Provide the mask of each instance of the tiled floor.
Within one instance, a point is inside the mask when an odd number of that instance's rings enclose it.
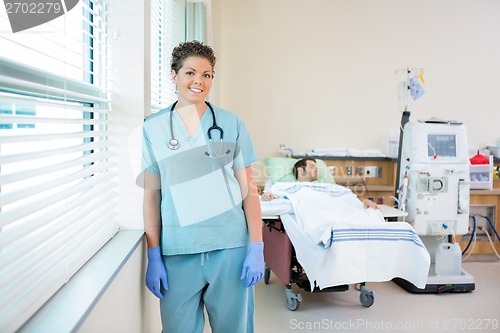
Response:
[[[367,283],[368,287],[375,291],[375,303],[369,308],[363,307],[359,301],[359,292],[351,286],[350,291],[327,293],[310,293],[293,288],[301,293],[303,300],[296,312],[288,310],[285,303],[284,288],[276,277],[271,276],[269,285],[262,283],[256,287],[256,332],[327,332],[332,331],[351,332],[450,332],[474,330],[484,332],[500,331],[500,262],[496,261],[464,262],[463,268],[475,278],[476,290],[470,293],[450,294],[411,294],[393,282],[375,283]]]
[[[372,307],[366,308],[359,303],[359,293],[352,285],[349,291],[325,293],[310,293],[293,286],[294,290],[302,295],[303,300],[296,312],[288,310],[285,301],[285,288],[272,273],[268,286],[262,282],[256,286],[256,333],[303,332],[411,332],[450,332],[465,331],[500,332],[500,262],[493,256],[482,256],[463,263],[463,268],[475,278],[476,290],[470,293],[420,294],[411,294],[392,282],[368,283],[368,287],[375,291],[375,301]]]

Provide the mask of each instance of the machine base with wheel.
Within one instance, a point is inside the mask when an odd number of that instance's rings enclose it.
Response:
[[[411,283],[401,278],[396,278],[392,280],[404,289],[412,293],[433,293],[437,294],[442,293],[459,293],[470,292],[475,290],[474,278],[464,270],[462,270],[461,274],[456,276],[440,276],[435,273],[434,265],[431,265],[427,283],[424,289],[420,289],[416,287]]]

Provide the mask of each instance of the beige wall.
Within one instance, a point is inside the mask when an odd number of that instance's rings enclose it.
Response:
[[[275,154],[279,143],[285,143],[298,151],[318,147],[378,148],[385,151],[385,143],[390,130],[398,130],[401,115],[398,110],[395,69],[412,66],[425,68],[427,94],[411,107],[413,120],[435,116],[446,119],[460,119],[467,125],[470,145],[482,146],[500,140],[500,113],[496,81],[500,76],[500,44],[497,36],[500,29],[500,0],[424,0],[417,2],[401,0],[213,0],[213,45],[218,55],[215,92],[216,103],[241,115],[253,136],[257,152],[261,158]],[[136,129],[140,129],[149,91],[144,84],[148,55],[136,47],[132,62],[127,56],[132,50],[125,46],[147,44],[143,39],[147,18],[141,2],[129,0],[119,2],[122,6],[119,15],[121,37],[114,42],[115,49],[124,51],[115,64],[117,85],[114,106],[123,143],[128,142]],[[136,251],[81,327],[80,332],[94,331],[106,322],[107,331],[137,332],[141,324],[145,332],[158,332],[160,328],[157,300],[144,288],[144,243]],[[128,148],[117,150],[124,165],[120,170],[120,194],[121,223],[124,228],[142,227],[140,190],[134,185]],[[119,85],[122,81],[135,83]]]
[[[387,137],[392,129],[398,132],[401,117],[397,101],[397,76],[394,70],[409,67],[424,67],[426,82],[426,95],[410,106],[413,121],[433,116],[463,121],[468,130],[469,145],[481,147],[500,140],[500,113],[498,85],[500,74],[500,46],[498,35],[500,28],[500,0],[424,0],[420,1],[400,0],[213,0],[213,45],[218,55],[216,70],[216,101],[219,105],[239,114],[243,117],[253,137],[257,152],[260,158],[275,154],[280,143],[288,144],[297,152],[314,148],[348,147],[362,149],[377,148],[385,152]]]

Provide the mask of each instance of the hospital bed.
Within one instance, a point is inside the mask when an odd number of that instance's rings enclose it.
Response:
[[[282,222],[280,216],[263,217],[263,236],[265,245],[264,250],[264,254],[266,265],[264,280],[265,284],[269,284],[271,270],[286,287],[285,292],[287,308],[292,311],[297,310],[302,300],[301,295],[296,293],[292,290],[292,284],[296,284],[300,288],[310,292],[337,292],[349,290],[349,285],[345,284],[341,285],[333,286],[322,289],[315,285],[311,286],[311,282],[308,279],[307,275],[297,259],[295,250],[285,230]],[[360,303],[366,307],[370,307],[374,303],[375,293],[366,287],[364,281],[360,285]]]
[[[320,193],[318,197],[314,192],[299,189],[317,185],[282,183],[280,188],[286,188],[288,198],[262,202],[264,251],[266,266],[264,281],[268,285],[271,270],[285,287],[286,302],[288,309],[294,311],[298,308],[302,299],[300,294],[295,293],[292,289],[293,284],[308,292],[348,291],[350,284],[359,285],[361,305],[369,307],[374,303],[375,295],[364,283],[388,281],[395,277],[403,277],[417,286],[424,286],[430,263],[429,254],[410,225],[404,222],[385,222],[382,216],[375,222],[369,216],[383,215],[378,211],[362,208],[362,215],[356,217],[334,213],[335,218],[323,218],[324,214],[332,215],[332,210],[339,211],[330,201],[326,211],[318,208],[321,203],[318,198],[326,193]],[[331,201],[362,205],[356,197],[349,196],[350,190],[334,185],[328,185],[328,189],[340,190],[340,194]],[[302,211],[312,209],[311,219],[321,220],[319,228],[308,228],[315,223],[309,221],[305,225],[301,218],[309,216]],[[403,214],[395,214],[391,207],[382,207],[387,216],[397,217]]]

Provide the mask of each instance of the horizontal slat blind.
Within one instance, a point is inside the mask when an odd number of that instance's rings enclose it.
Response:
[[[160,0],[152,0],[151,3],[151,107],[153,112],[156,112],[163,107],[165,103],[163,100],[165,98],[167,79],[165,64],[166,66],[168,59],[165,55],[166,51],[166,45],[165,26],[169,20],[166,20],[167,13],[166,6],[166,1]]]
[[[174,46],[179,42],[177,36],[184,34],[184,28],[183,23],[180,19],[178,13],[184,9],[184,2],[177,0],[151,0],[151,103],[152,113],[156,112],[172,103],[176,100],[175,87],[171,81],[170,64],[171,52]]]
[[[116,215],[115,155],[111,152],[112,134],[108,120],[110,111],[112,69],[108,37],[109,16],[106,0],[82,0],[75,8],[60,18],[43,25],[44,30],[13,34],[8,33],[0,34],[0,68],[0,332],[15,332],[118,231]],[[0,24],[6,22],[8,16],[0,11]]]
[[[211,0],[186,0],[185,17],[185,40],[188,41],[197,40],[207,45],[211,45]],[[214,97],[216,87],[213,86],[206,100],[214,102]]]
[[[204,1],[190,1],[188,0],[186,4],[186,30],[185,32],[187,41],[196,40],[207,44],[206,13],[206,7]]]

